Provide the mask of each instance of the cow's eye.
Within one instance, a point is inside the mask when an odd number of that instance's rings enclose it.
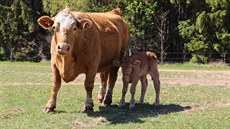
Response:
[[[76,27],[72,30],[76,31]]]
[[[52,27],[54,31],[56,27],[54,26],[52,26]]]

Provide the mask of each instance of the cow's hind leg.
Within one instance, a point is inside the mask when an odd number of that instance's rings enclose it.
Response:
[[[103,72],[101,73],[100,74],[101,81],[100,88],[98,94],[98,102],[103,103],[101,102],[105,99],[104,98],[106,91],[107,84],[108,76],[109,73],[107,72]]]
[[[96,73],[88,73],[90,74],[86,74],[85,84],[85,88],[87,95],[85,103],[85,107],[84,112],[89,111],[93,111],[93,106],[94,106],[92,98],[92,93],[94,85],[94,81],[95,79]]]
[[[109,78],[109,85],[106,95],[104,99],[104,105],[106,106],[110,106],[112,102],[112,94],[115,83],[117,79],[117,74],[119,67],[112,67],[110,71]]]
[[[144,99],[146,91],[148,84],[146,75],[145,75],[141,77],[141,94],[139,103],[142,104],[144,101]]]
[[[53,112],[56,107],[56,101],[58,92],[61,86],[61,78],[59,72],[55,66],[53,66],[52,69],[53,82],[51,90],[51,94],[47,104],[44,109],[43,112],[49,113],[47,112]]]

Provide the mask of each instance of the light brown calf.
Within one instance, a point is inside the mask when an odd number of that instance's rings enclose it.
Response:
[[[123,78],[122,76],[123,84],[122,97],[120,102],[119,107],[123,106],[125,103],[125,97],[129,83],[131,83],[131,87],[130,89],[131,97],[129,109],[130,107],[130,109],[135,107],[135,101],[134,97],[136,89],[136,86],[139,80],[140,80],[142,85],[141,92],[140,103],[143,103],[147,87],[147,74],[151,74],[150,75],[152,78],[156,94],[156,96],[154,105],[159,105],[160,101],[159,97],[160,91],[160,87],[159,74],[157,66],[157,57],[155,53],[151,52],[141,52],[143,53],[138,53],[133,55],[122,61],[115,60],[114,63],[117,66],[121,66],[122,70]]]

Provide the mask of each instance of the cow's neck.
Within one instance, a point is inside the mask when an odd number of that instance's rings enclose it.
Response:
[[[65,82],[69,82],[74,80],[76,78],[77,74],[75,70],[76,69],[75,62],[74,58],[71,56],[56,56],[56,61],[55,61],[60,74],[60,75]]]

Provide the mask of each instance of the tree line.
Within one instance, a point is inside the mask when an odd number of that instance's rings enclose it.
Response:
[[[142,51],[152,51],[156,52],[161,62],[169,61],[175,58],[177,62],[189,61],[195,63],[206,63],[218,60],[226,63],[230,63],[230,1],[228,0],[57,0],[0,0],[0,60],[33,61],[50,60],[50,55],[49,50],[50,44],[49,44],[52,33],[43,29],[37,25],[37,19],[43,15],[55,16],[59,11],[67,7],[74,11],[91,12],[105,12],[118,7],[122,10],[122,15],[128,23],[130,27],[131,35],[128,52],[130,53]]]

